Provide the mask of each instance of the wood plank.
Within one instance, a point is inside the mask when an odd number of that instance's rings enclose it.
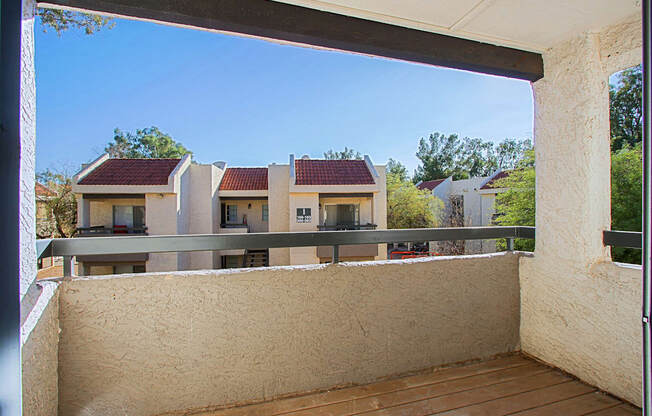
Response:
[[[448,395],[420,400],[397,406],[389,407],[384,403],[379,403],[379,410],[363,413],[367,415],[381,415],[390,416],[401,415],[422,416],[440,413],[470,405],[481,403],[517,394],[536,390],[555,385],[565,384],[570,388],[575,382],[568,377],[556,371],[552,371],[530,377],[518,379],[502,383],[468,390]]]
[[[579,382],[573,382],[548,387],[490,401],[437,414],[443,416],[460,416],[497,415],[505,415],[546,405],[556,402],[581,396],[592,393],[596,389]],[[562,412],[557,414],[567,414]]]
[[[190,1],[168,0],[48,0],[39,2],[39,6],[63,6],[113,14],[120,16],[153,19],[158,21],[279,40],[293,43],[366,54],[408,61],[535,81],[543,77],[543,62],[540,54],[471,40],[404,27],[273,1],[249,0],[196,0]]]
[[[441,368],[428,373],[412,376],[366,385],[314,394],[306,395],[285,399],[266,402],[247,406],[202,413],[196,416],[239,416],[259,414],[275,414],[327,405],[355,399],[437,383],[485,374],[501,370],[520,367],[532,364],[532,361],[516,355],[459,367]]]
[[[642,414],[641,409],[636,408],[627,404],[621,404],[621,405],[600,411],[589,414],[592,416],[639,416]]]
[[[603,393],[597,391],[592,393],[565,400],[513,414],[515,416],[552,416],[559,415],[578,416],[601,410],[610,408],[618,405],[620,401]]]
[[[526,366],[502,370],[485,374],[422,386],[343,402],[289,413],[288,414],[294,416],[323,415],[350,415],[382,408],[404,404],[423,399],[443,396],[484,386],[497,384],[514,380],[520,380],[552,372],[548,367],[533,363]]]

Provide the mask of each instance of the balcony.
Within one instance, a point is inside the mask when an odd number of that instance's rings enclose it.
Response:
[[[93,227],[82,227],[77,229],[75,237],[87,237],[110,236],[139,235],[147,235],[147,227],[138,227],[116,226],[111,227],[101,226],[95,226]]]
[[[568,307],[558,303],[554,308],[566,324],[560,328],[540,317],[559,296],[558,285],[540,281],[531,270],[536,257],[529,253],[509,251],[484,255],[334,264],[323,267],[300,266],[160,273],[40,280],[40,296],[27,323],[29,335],[23,350],[26,406],[43,404],[42,395],[52,394],[61,414],[74,414],[80,411],[109,415],[123,413],[147,415],[206,411],[202,414],[269,414],[261,409],[289,408],[308,414],[318,406],[337,414],[352,414],[346,409],[373,410],[388,407],[397,414],[414,414],[414,406],[422,406],[427,415],[452,408],[435,406],[457,400],[457,406],[506,406],[516,412],[533,406],[554,406],[576,399],[593,409],[632,410],[618,400],[599,394],[592,385],[635,403],[640,392],[640,353],[638,349],[639,325],[640,268],[607,264],[595,266],[596,280],[565,287],[564,293],[573,300]],[[527,227],[480,227],[449,229],[352,231],[96,238],[92,247],[78,239],[44,241],[38,251],[42,255],[83,255],[178,251],[197,251],[320,245],[331,245],[336,253],[345,245],[387,243],[410,240],[533,238],[534,230]],[[540,354],[550,348],[567,362],[567,367],[587,385],[520,356],[520,351]],[[284,401],[267,402],[275,398],[329,389],[344,385],[366,385],[389,377],[392,381],[339,391],[337,401],[333,392]],[[640,233],[605,233],[605,243],[640,246]],[[519,369],[497,367],[492,357],[507,355],[518,364]],[[452,370],[438,369],[470,360],[481,363]],[[592,306],[582,317],[573,312],[581,303]],[[219,410],[237,404],[262,403],[250,408]],[[594,333],[583,327],[586,322],[601,322]],[[483,377],[477,368],[493,368]],[[602,351],[586,354],[597,345]],[[534,400],[540,392],[546,400]],[[601,293],[599,298],[582,294]],[[401,378],[416,372],[423,375]]]

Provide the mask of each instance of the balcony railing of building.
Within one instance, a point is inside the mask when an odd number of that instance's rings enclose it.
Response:
[[[347,232],[333,231],[260,233],[208,234],[201,235],[131,236],[98,237],[91,239],[49,239],[37,240],[37,258],[56,256],[64,256],[64,276],[71,276],[73,268],[73,257],[85,255],[204,251],[240,249],[259,249],[320,246],[333,246],[333,263],[339,262],[339,245],[398,243],[410,241],[438,241],[506,239],[508,250],[513,250],[514,238],[535,239],[535,228],[524,226],[491,226],[489,227],[463,227],[416,229],[378,230],[352,230]],[[628,232],[607,230],[603,234],[603,245],[637,248],[641,248],[641,232]]]
[[[240,223],[223,223],[219,225],[222,228],[244,228],[249,229],[249,225],[248,224]]]
[[[77,228],[75,236],[78,237],[109,236],[118,235],[116,236],[133,235],[147,235],[147,227],[139,227],[117,226],[110,227],[102,226],[95,226],[93,227],[85,227]]]
[[[322,225],[318,225],[318,229],[321,231],[339,231],[362,230],[374,230],[377,228],[377,224],[372,224],[350,224]]]

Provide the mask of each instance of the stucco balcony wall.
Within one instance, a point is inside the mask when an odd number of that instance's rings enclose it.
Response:
[[[60,283],[59,414],[148,415],[171,411],[267,399],[286,394],[327,388],[348,383],[367,383],[380,378],[459,361],[488,357],[519,349],[520,299],[517,253],[487,255],[322,265],[78,278]]]

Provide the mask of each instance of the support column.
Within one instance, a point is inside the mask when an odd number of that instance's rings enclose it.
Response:
[[[78,227],[85,228],[90,227],[90,202],[88,199],[84,199],[81,194],[76,196],[77,204],[77,217]]]
[[[538,258],[553,259],[557,265],[562,262],[587,267],[592,264],[609,258],[609,250],[602,245],[602,231],[610,228],[610,141],[608,77],[601,65],[598,34],[587,34],[558,46],[544,54],[545,77],[533,84],[535,103],[534,129],[536,164],[536,254]]]

